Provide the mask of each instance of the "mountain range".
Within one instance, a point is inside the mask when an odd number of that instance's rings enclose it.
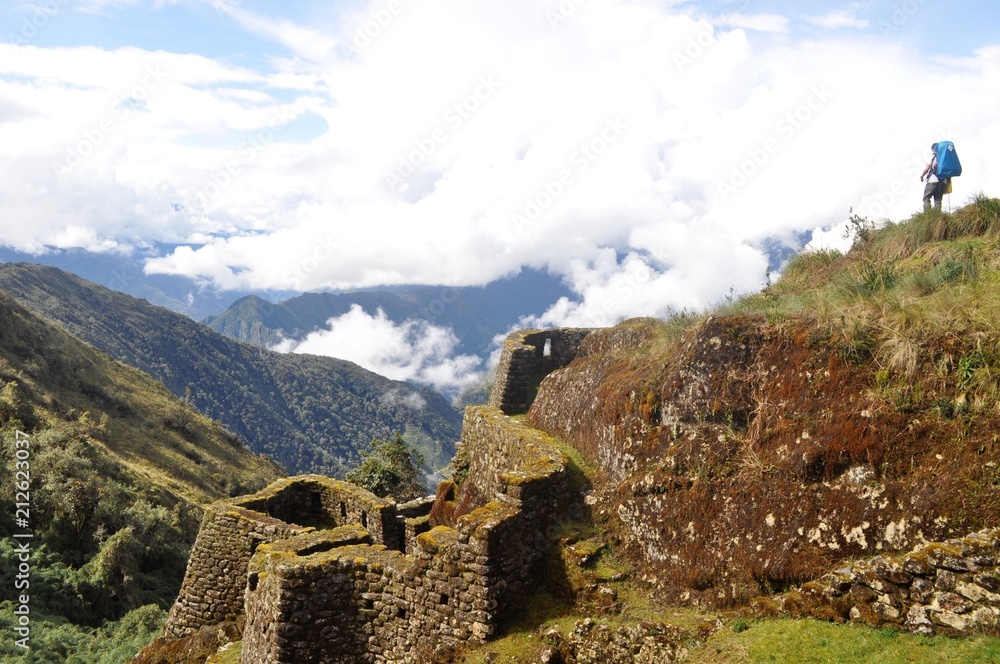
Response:
[[[329,320],[346,314],[355,304],[373,316],[380,308],[389,320],[398,324],[408,320],[421,320],[452,330],[459,341],[455,349],[456,353],[489,356],[495,336],[506,332],[523,317],[542,313],[561,297],[569,297],[571,293],[562,282],[544,272],[523,269],[519,274],[478,287],[441,287],[421,286],[340,293],[308,293],[273,303],[257,295],[248,295],[236,301],[222,313],[205,319],[205,324],[222,334],[257,345],[270,347],[285,339],[300,340],[313,331],[325,328]]]
[[[173,245],[157,244],[149,248],[149,256],[137,251],[132,256],[115,253],[97,253],[79,249],[57,249],[49,248],[45,254],[35,255],[0,246],[0,261],[11,263],[24,262],[49,265],[64,270],[113,290],[129,294],[152,303],[189,316],[197,320],[220,313],[235,300],[246,295],[252,291],[228,291],[181,276],[157,274],[146,274],[144,268],[146,257],[167,254],[173,249]],[[270,297],[281,297],[281,293],[270,293]]]
[[[387,379],[344,360],[301,354],[282,354],[230,339],[188,317],[88,281],[57,268],[21,263],[0,265],[0,288],[34,311],[55,322],[80,339],[160,380],[172,393],[223,424],[254,452],[268,455],[292,473],[316,472],[342,476],[372,439],[400,432],[422,453],[431,470],[442,468],[451,458],[460,429],[461,416],[438,392]]]
[[[146,257],[169,254],[175,246],[157,243],[144,253],[138,251],[131,255],[89,252],[81,249],[50,249],[48,253],[38,256],[0,246],[0,262],[43,264],[59,268],[112,290],[128,294],[204,322],[217,331],[239,340],[268,347],[284,339],[299,340],[311,332],[325,327],[329,319],[347,313],[355,303],[373,316],[380,307],[393,323],[416,319],[452,329],[459,340],[456,352],[484,356],[489,354],[493,338],[517,324],[520,318],[543,313],[561,297],[573,297],[573,293],[559,277],[540,270],[523,269],[518,273],[482,286],[449,287],[412,285],[340,292],[301,293],[288,291],[223,290],[211,284],[176,275],[147,274],[144,269]]]

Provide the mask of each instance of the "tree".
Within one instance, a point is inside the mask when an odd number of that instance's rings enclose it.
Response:
[[[346,480],[370,491],[380,497],[391,497],[398,501],[403,502],[426,495],[426,488],[420,479],[420,469],[424,463],[423,456],[416,450],[408,447],[401,434],[397,433],[392,439],[376,439],[370,442],[372,450],[361,453],[362,460],[359,465],[347,473]]]

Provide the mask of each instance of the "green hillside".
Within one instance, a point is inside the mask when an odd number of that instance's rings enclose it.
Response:
[[[97,653],[134,651],[162,619],[179,588],[204,504],[261,487],[285,474],[273,462],[250,453],[234,435],[171,395],[162,385],[141,372],[116,361],[22,307],[6,294],[0,294],[0,459],[5,479],[0,485],[0,624],[4,634],[0,655],[22,656],[12,643],[13,601],[21,593],[28,595],[33,631],[31,661],[69,662],[71,653],[98,662]],[[21,559],[13,533],[30,533],[30,588],[14,586]],[[17,486],[15,470],[28,474],[28,486]],[[134,611],[121,625],[101,627],[104,622],[118,620]]]
[[[345,361],[324,357],[293,354],[283,355],[232,340],[184,316],[100,286],[54,268],[19,263],[0,265],[0,287],[29,307],[121,361],[146,371],[173,392],[241,437],[252,451],[265,454],[282,464],[290,473],[315,472],[340,476],[357,461],[357,451],[374,439],[405,431],[409,441],[421,451],[431,468],[441,468],[449,461],[460,432],[460,415],[438,393],[390,380]]]

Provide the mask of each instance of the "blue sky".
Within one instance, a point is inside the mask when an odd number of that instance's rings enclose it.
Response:
[[[746,14],[771,14],[788,17],[791,29],[804,35],[821,36],[830,29],[816,24],[809,19],[840,14],[846,19],[854,19],[859,25],[843,27],[859,36],[875,36],[897,40],[908,44],[926,54],[967,55],[974,49],[996,43],[996,20],[1000,14],[997,4],[986,0],[959,0],[951,2],[940,0],[870,0],[866,2],[831,2],[820,0],[804,0],[800,2],[785,0],[720,0],[709,3],[694,3],[719,14],[738,12]]]
[[[259,16],[305,24],[332,24],[343,20],[343,9],[355,3],[298,1],[277,3],[246,0],[221,0],[177,2],[75,2],[71,0],[50,0],[39,2],[0,2],[0,33],[9,41],[23,34],[26,20],[44,25],[30,41],[43,47],[95,45],[110,49],[126,46],[175,52],[193,52],[247,66],[266,67],[270,55],[289,57],[292,49],[242,28],[228,13],[229,8],[252,12]],[[927,54],[967,55],[974,49],[996,43],[997,4],[986,0],[947,2],[940,0],[870,0],[866,2],[845,2],[770,0],[717,0],[713,2],[673,3],[681,10],[716,14],[773,15],[788,18],[789,29],[804,35],[820,36],[829,29],[816,25],[811,19],[838,13],[858,24],[844,27],[860,36],[873,35],[905,41]]]
[[[0,31],[11,42],[10,35],[30,37],[30,43],[43,47],[99,46],[108,50],[129,46],[153,51],[160,50],[178,53],[197,53],[207,57],[224,59],[238,65],[264,68],[268,66],[270,56],[290,57],[291,51],[286,47],[247,31],[231,18],[225,8],[229,6],[257,11],[263,16],[270,16],[278,3],[224,2],[185,2],[164,4],[158,7],[151,3],[111,3],[84,11],[83,7],[91,3],[78,3],[71,0],[53,0],[39,3],[4,3]],[[279,18],[308,22],[311,3],[289,2],[281,4]],[[25,28],[25,20],[44,25],[34,37],[30,28]]]
[[[751,291],[764,281],[768,246],[812,237],[813,246],[837,244],[850,209],[878,218],[904,219],[920,206],[918,176],[931,141],[954,139],[966,166],[952,205],[981,191],[998,196],[1000,140],[1000,5],[983,1],[906,0],[845,2],[758,0],[451,0],[264,3],[256,0],[43,0],[0,3],[0,244],[39,255],[65,248],[147,255],[154,246],[172,247],[146,264],[150,272],[181,274],[225,287],[300,291],[410,283],[465,285],[486,283],[528,266],[561,275],[579,297],[559,303],[537,323],[594,325],[716,302],[730,290]]]

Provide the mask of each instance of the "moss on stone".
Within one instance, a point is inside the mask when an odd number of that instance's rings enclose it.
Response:
[[[417,536],[417,542],[424,551],[431,554],[439,553],[442,549],[447,547],[458,541],[459,534],[455,529],[445,526],[438,526]]]

